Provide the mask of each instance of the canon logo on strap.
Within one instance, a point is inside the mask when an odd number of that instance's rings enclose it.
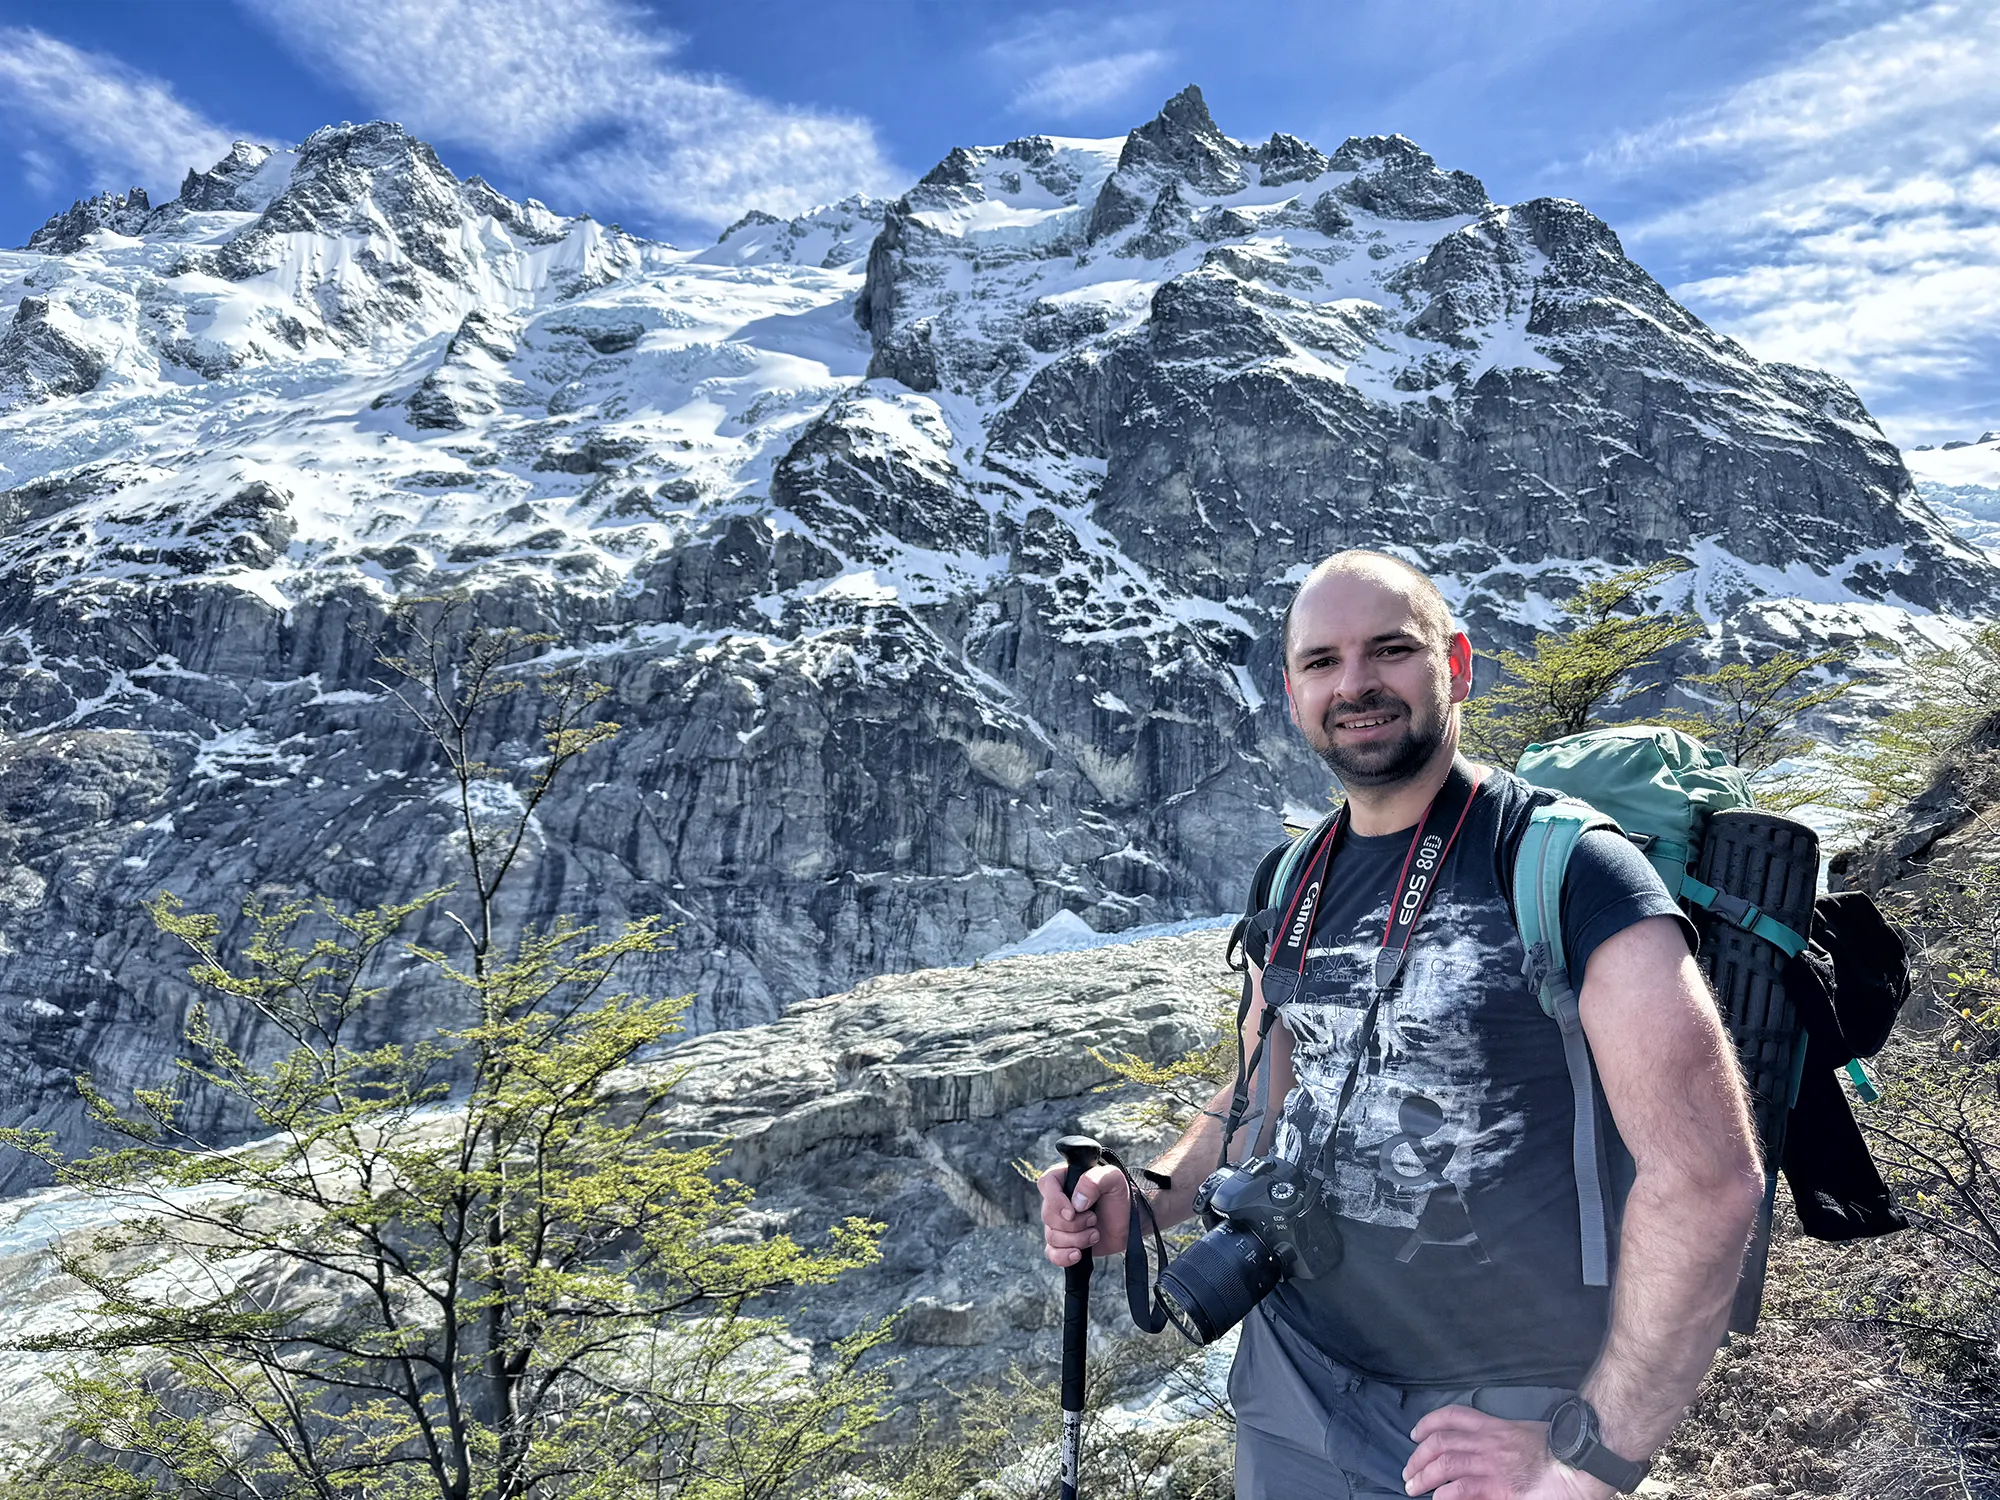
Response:
[[[1285,939],[1287,945],[1294,945],[1303,941],[1304,936],[1310,925],[1317,899],[1321,889],[1321,883],[1315,879],[1303,892],[1298,913]]]

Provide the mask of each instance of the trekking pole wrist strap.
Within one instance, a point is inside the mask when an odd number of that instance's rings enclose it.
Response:
[[[1128,1187],[1128,1227],[1124,1267],[1128,1307],[1136,1327],[1147,1333],[1161,1333],[1171,1321],[1191,1342],[1202,1342],[1185,1324],[1176,1308],[1161,1295],[1147,1256],[1146,1237],[1150,1233],[1161,1272],[1169,1264],[1163,1236],[1152,1202],[1117,1154],[1107,1148],[1101,1152],[1101,1161],[1118,1169]],[[1150,1179],[1162,1179],[1161,1186],[1171,1187],[1171,1179],[1143,1168],[1140,1174]]]

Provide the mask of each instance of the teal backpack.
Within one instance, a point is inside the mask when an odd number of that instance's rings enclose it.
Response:
[[[1580,1020],[1577,993],[1563,953],[1559,907],[1567,862],[1580,837],[1592,828],[1612,828],[1636,843],[1683,906],[1707,910],[1795,958],[1808,940],[1746,900],[1696,879],[1707,823],[1716,813],[1754,807],[1746,775],[1720,753],[1675,730],[1655,727],[1619,727],[1587,731],[1525,750],[1515,771],[1530,784],[1559,794],[1561,800],[1535,809],[1514,861],[1514,915],[1527,956],[1526,973],[1543,1009],[1560,1027],[1575,1100],[1573,1163],[1578,1189],[1585,1284],[1609,1285],[1609,1233],[1605,1186],[1609,1176],[1601,1134],[1595,1077]]]
[[[1515,772],[1533,786],[1556,793],[1560,800],[1535,808],[1513,862],[1514,916],[1527,958],[1525,971],[1544,1011],[1560,1028],[1574,1096],[1573,1162],[1579,1202],[1584,1280],[1590,1286],[1610,1285],[1609,1222],[1606,1185],[1610,1179],[1594,1074],[1561,938],[1560,900],[1570,855],[1585,832],[1602,828],[1619,832],[1639,846],[1683,905],[1704,909],[1769,943],[1790,958],[1805,949],[1808,940],[1741,898],[1696,879],[1707,822],[1715,813],[1754,806],[1746,775],[1718,752],[1675,730],[1653,727],[1612,727],[1584,732],[1524,751]],[[1296,837],[1254,895],[1284,893],[1316,838],[1317,830]]]

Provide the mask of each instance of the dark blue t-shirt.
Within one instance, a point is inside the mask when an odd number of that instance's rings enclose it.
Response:
[[[1313,1281],[1287,1280],[1272,1294],[1276,1312],[1337,1361],[1398,1385],[1578,1384],[1597,1355],[1608,1323],[1609,1292],[1582,1284],[1578,1204],[1572,1166],[1573,1094],[1557,1025],[1545,1015],[1522,973],[1524,954],[1509,904],[1511,861],[1534,806],[1551,798],[1507,772],[1488,772],[1414,934],[1402,977],[1382,1002],[1358,1085],[1336,1135],[1330,1128],[1373,991],[1372,969],[1412,832],[1345,838],[1332,862],[1311,937],[1300,997],[1283,1007],[1298,1083],[1284,1103],[1272,1149],[1322,1173],[1346,1246],[1335,1272]],[[1608,830],[1585,836],[1569,862],[1561,908],[1564,948],[1579,989],[1591,954],[1615,932],[1653,915],[1685,918],[1642,853]]]

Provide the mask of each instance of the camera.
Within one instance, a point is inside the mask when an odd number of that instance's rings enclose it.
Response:
[[[1320,1183],[1291,1162],[1267,1155],[1217,1169],[1200,1186],[1193,1204],[1210,1230],[1173,1261],[1160,1276],[1159,1290],[1177,1312],[1180,1330],[1201,1344],[1212,1343],[1240,1320],[1287,1275],[1305,1281],[1330,1273],[1341,1261],[1343,1245],[1335,1217],[1324,1201]]]

